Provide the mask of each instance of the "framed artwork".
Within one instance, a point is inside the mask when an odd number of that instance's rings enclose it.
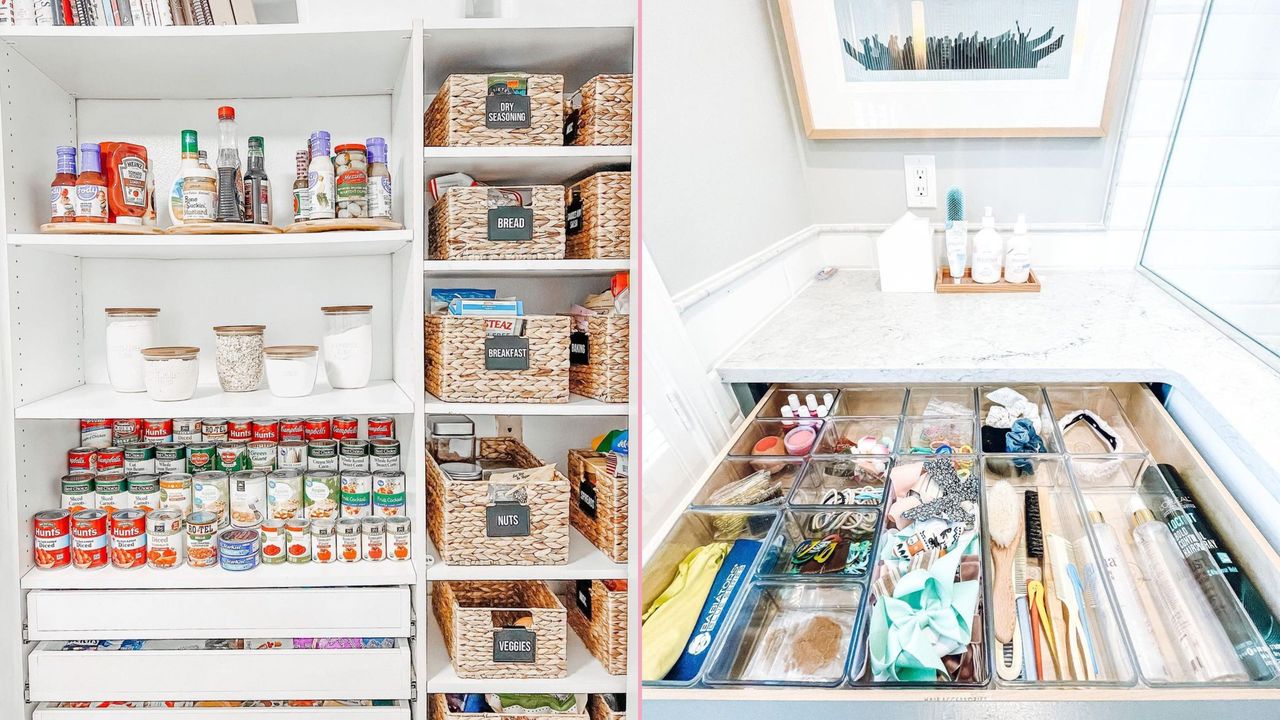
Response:
[[[1134,56],[1126,42],[1136,42],[1138,0],[778,0],[806,134],[811,138],[991,137],[1094,137],[1104,135],[1114,94],[1120,90],[1121,58]]]

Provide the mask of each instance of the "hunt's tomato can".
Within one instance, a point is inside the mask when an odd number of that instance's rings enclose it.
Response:
[[[144,441],[154,443],[163,443],[172,442],[173,436],[173,423],[172,419],[164,418],[148,418],[142,420],[142,432]]]
[[[71,562],[70,540],[71,514],[67,509],[40,511],[33,518],[34,556],[36,567],[46,570],[58,569],[69,566]]]
[[[279,438],[280,420],[272,418],[261,418],[252,420],[252,441],[262,441],[279,442]]]
[[[367,438],[371,440],[381,438],[391,438],[395,436],[395,419],[391,416],[372,416],[368,418]]]
[[[138,442],[142,440],[142,420],[131,418],[117,418],[112,421],[112,445],[121,446],[130,443]]]
[[[206,442],[222,442],[228,440],[228,419],[219,417],[204,418],[201,423],[201,439]]]
[[[116,446],[111,446],[97,450],[96,455],[96,460],[97,472],[101,474],[122,473],[124,470],[124,451],[122,447]]]
[[[304,420],[304,440],[308,441],[322,439],[331,439],[331,422],[329,418],[319,417],[309,417]]]
[[[68,451],[67,470],[72,473],[76,472],[95,473],[98,471],[98,451],[94,448],[86,446],[80,446],[72,449]]]
[[[147,561],[147,546],[146,515],[143,511],[134,509],[117,510],[111,517],[111,559],[114,566],[121,569],[131,569],[145,566]]]
[[[249,418],[232,418],[227,421],[227,441],[250,441],[253,437],[253,421]]]
[[[305,437],[305,421],[299,417],[286,417],[279,420],[279,438],[278,442],[291,441],[302,441]]]
[[[339,416],[333,418],[331,422],[331,439],[340,440],[358,438],[359,430],[359,421],[356,417],[350,416]]]
[[[79,569],[93,569],[105,567],[108,561],[107,513],[100,509],[86,509],[72,515],[70,521],[71,547],[72,564]]]
[[[103,448],[111,445],[112,433],[112,421],[108,419],[80,419],[80,445],[94,448]]]

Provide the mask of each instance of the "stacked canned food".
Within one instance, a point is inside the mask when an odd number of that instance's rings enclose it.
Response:
[[[62,508],[36,514],[34,530],[36,566],[47,570],[71,565],[86,569],[107,566],[172,568],[180,565],[245,570],[264,564],[409,559],[410,521],[406,515],[405,484],[392,416],[373,416],[367,420],[366,440],[359,437],[360,422],[356,417],[314,418],[212,418],[81,420],[81,445],[68,452],[68,473],[61,478]]]

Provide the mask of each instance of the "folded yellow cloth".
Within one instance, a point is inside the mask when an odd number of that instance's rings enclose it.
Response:
[[[681,655],[693,631],[719,569],[732,546],[729,542],[715,542],[694,549],[680,562],[674,579],[650,606],[642,617],[642,680],[662,680]]]

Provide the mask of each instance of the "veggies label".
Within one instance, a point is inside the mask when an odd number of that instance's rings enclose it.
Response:
[[[493,663],[534,663],[536,659],[536,635],[530,630],[520,627],[507,627],[498,629],[494,632],[493,649]]]

